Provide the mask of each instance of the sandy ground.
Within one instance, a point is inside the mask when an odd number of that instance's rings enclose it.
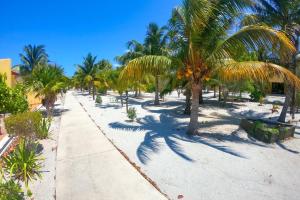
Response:
[[[185,133],[189,117],[181,115],[184,104],[184,96],[178,99],[176,94],[167,96],[161,106],[157,107],[152,106],[152,94],[146,94],[143,99],[130,99],[130,107],[136,107],[138,120],[134,122],[128,122],[125,107],[121,107],[113,94],[102,96],[103,101],[102,105],[95,104],[91,97],[77,92],[76,97],[95,121],[114,143],[153,180],[154,180],[162,191],[169,195],[170,199],[177,199],[179,195],[183,195],[184,199],[193,200],[203,199],[208,200],[228,199],[233,200],[247,199],[266,200],[300,200],[300,173],[299,169],[300,163],[300,136],[298,132],[293,139],[277,144],[268,145],[247,137],[246,133],[239,128],[240,117],[250,116],[264,118],[275,117],[279,114],[271,114],[272,102],[283,101],[282,97],[271,96],[266,99],[267,104],[260,106],[256,103],[247,102],[241,103],[230,103],[224,107],[212,99],[210,94],[206,94],[206,104],[199,109],[199,122],[201,136],[188,137]],[[296,119],[300,119],[299,114]]]
[[[49,139],[38,141],[43,146],[42,157],[44,159],[43,163],[42,176],[43,178],[30,183],[30,188],[33,194],[33,198],[36,200],[55,200],[55,186],[56,164],[56,151],[58,138],[60,127],[61,112],[65,111],[64,110],[63,105],[64,98],[59,98],[55,106],[53,121],[52,121],[50,129],[50,137]],[[44,108],[39,109],[44,111]]]

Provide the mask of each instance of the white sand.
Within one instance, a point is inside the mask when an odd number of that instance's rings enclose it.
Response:
[[[64,112],[63,103],[63,99],[60,97],[56,103],[54,115],[53,120],[51,124],[50,131],[50,137],[49,139],[38,141],[43,147],[42,155],[41,155],[44,159],[43,164],[42,175],[42,179],[40,179],[30,183],[30,188],[33,194],[33,198],[36,200],[55,200],[55,186],[56,164],[56,153],[57,143],[59,132],[60,126],[61,112]],[[39,110],[46,110],[43,107]]]
[[[131,99],[130,107],[137,107],[138,122],[128,122],[125,110],[125,105],[122,109],[119,103],[114,102],[113,95],[104,96],[102,105],[96,105],[90,96],[76,94],[77,98],[96,122],[116,145],[129,156],[130,160],[136,163],[150,178],[156,182],[162,191],[169,195],[170,199],[177,199],[178,195],[183,195],[184,199],[193,200],[203,199],[208,200],[228,199],[233,200],[247,199],[264,200],[279,199],[296,200],[300,199],[300,169],[300,135],[296,133],[296,137],[281,144],[268,145],[248,138],[246,133],[239,129],[239,117],[246,116],[275,117],[279,114],[271,115],[272,104],[261,106],[250,102],[229,104],[226,109],[208,104],[201,106],[199,118],[202,136],[192,137],[186,137],[185,132],[189,117],[178,114],[184,104],[184,95],[179,100],[176,94],[167,96],[166,101],[159,107],[148,105],[153,100],[151,94],[146,94],[147,98],[141,99]],[[283,97],[269,97],[268,100],[278,100],[283,101]],[[300,114],[296,117],[300,120]]]

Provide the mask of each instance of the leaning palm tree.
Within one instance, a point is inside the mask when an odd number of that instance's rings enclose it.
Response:
[[[245,27],[229,37],[227,33],[231,26],[234,20],[233,20],[244,7],[248,6],[248,0],[211,1],[205,0],[184,0],[182,6],[174,9],[172,16],[176,22],[176,27],[179,37],[183,37],[185,42],[184,70],[181,72],[190,80],[192,91],[192,106],[188,131],[189,134],[196,134],[198,127],[198,118],[199,98],[200,90],[202,90],[203,81],[212,75],[217,74],[224,80],[238,80],[246,78],[250,78],[260,80],[268,80],[270,76],[278,75],[291,84],[300,87],[300,80],[288,70],[275,64],[265,62],[253,61],[246,61],[238,62],[236,56],[238,52],[247,52],[255,50],[257,46],[265,45],[268,48],[278,49],[277,53],[282,57],[287,57],[293,53],[295,49],[290,41],[284,33],[272,29],[266,26],[251,26]],[[155,69],[159,66],[170,66],[172,61],[168,58],[163,56],[153,56],[149,57],[145,56],[130,62],[127,67],[129,74],[140,75]]]
[[[146,55],[148,56],[144,56],[131,60],[123,70],[120,75],[124,81],[124,79],[134,80],[138,80],[150,73],[152,75],[155,77],[155,96],[154,105],[159,105],[159,79],[165,74],[167,70],[171,65],[171,60],[168,58],[164,56]]]
[[[295,73],[296,67],[295,65],[296,61],[295,61],[297,53],[299,53],[299,45],[300,23],[300,0],[291,0],[287,1],[279,0],[261,0],[257,1],[254,7],[254,13],[245,17],[244,21],[248,24],[253,24],[264,23],[270,26],[275,27],[280,30],[286,33],[294,45],[297,50],[289,59],[285,58],[279,59],[278,63],[284,65],[288,68]],[[286,95],[285,102],[278,121],[285,122],[287,111],[290,104],[292,103],[291,112],[294,117],[295,93],[295,89],[286,83]]]
[[[36,96],[42,99],[42,103],[45,107],[47,111],[47,116],[50,117],[52,113],[57,96],[61,91],[67,87],[67,79],[63,74],[63,69],[55,65],[40,65],[33,70],[28,81],[28,85],[29,85],[31,90],[33,90],[36,94]]]
[[[36,67],[41,64],[44,64],[48,62],[48,56],[45,50],[45,46],[43,45],[28,45],[23,48],[24,54],[20,54],[21,62],[22,62],[21,69],[23,74],[25,74],[31,72]]]

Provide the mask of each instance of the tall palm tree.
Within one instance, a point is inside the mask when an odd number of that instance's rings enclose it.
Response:
[[[44,45],[26,45],[23,50],[24,52],[24,54],[19,54],[21,59],[22,64],[21,67],[21,72],[24,74],[31,72],[36,67],[41,64],[47,63],[48,61],[48,56],[46,52],[45,47]]]
[[[284,33],[272,29],[266,26],[251,26],[245,27],[229,37],[227,33],[231,26],[236,16],[241,12],[243,8],[249,5],[247,0],[221,0],[217,1],[199,0],[183,0],[182,6],[174,9],[172,16],[176,19],[178,31],[184,37],[186,52],[184,61],[185,67],[183,74],[190,80],[192,91],[192,106],[188,131],[189,134],[196,134],[198,127],[198,119],[199,95],[202,88],[203,81],[212,75],[217,74],[225,80],[237,80],[245,78],[252,78],[260,80],[268,80],[270,76],[277,75],[283,78],[291,84],[299,87],[300,83],[299,79],[286,69],[277,65],[271,63],[255,61],[244,61],[240,62],[236,60],[236,56],[237,52],[248,52],[256,49],[257,46],[264,45],[269,48],[280,49],[277,53],[283,57],[287,57],[296,50]],[[171,64],[171,60],[163,56],[152,56],[150,57],[143,57],[133,60],[128,64],[130,73],[143,72],[147,72],[157,68],[156,63],[167,66]]]
[[[290,39],[297,50],[289,59],[285,59],[281,58],[279,61],[280,64],[284,65],[288,68],[295,73],[296,65],[296,54],[299,53],[299,45],[300,23],[300,0],[291,0],[287,1],[283,0],[261,0],[256,2],[256,4],[254,7],[254,12],[255,13],[245,19],[249,18],[253,20],[248,20],[249,23],[264,23],[277,29],[281,30],[287,34]],[[295,92],[294,88],[286,84],[286,95],[285,102],[278,121],[285,122],[287,111],[290,104],[292,103],[291,110],[293,114],[294,108]]]
[[[61,67],[54,65],[50,65],[46,64],[44,65],[40,65],[34,68],[32,72],[28,81],[28,83],[30,87],[36,94],[36,96],[42,99],[42,103],[45,107],[46,108],[48,117],[50,117],[53,109],[54,108],[54,104],[57,98],[57,96],[61,91],[67,87],[67,79],[63,74],[63,70]]]
[[[88,84],[89,95],[90,93],[91,95],[91,90],[93,90],[93,100],[95,97],[95,88],[94,84],[96,73],[98,69],[98,66],[96,62],[97,57],[92,55],[91,53],[87,53],[89,54],[85,57],[82,65],[78,65],[78,70],[76,71],[80,70],[84,77],[84,79]]]
[[[141,75],[139,79],[147,74],[153,75],[155,79],[155,96],[154,105],[159,105],[159,90],[160,80],[165,73],[168,66],[164,66],[165,63],[160,62],[156,62],[156,61],[151,59],[153,55],[160,56],[168,54],[166,49],[167,40],[166,27],[160,27],[154,23],[150,23],[147,28],[146,37],[144,43],[143,54],[138,54],[136,58],[132,57],[135,60],[128,60],[127,65],[121,74],[121,76],[127,75],[122,79],[126,78],[138,80],[135,76],[130,76],[134,74],[128,72],[132,71],[130,68],[137,62],[141,59],[146,58],[150,60],[149,65],[145,65],[143,69],[145,73],[138,75]],[[154,61],[155,62],[151,62],[151,60]],[[137,83],[137,85],[141,83]]]
[[[150,23],[147,28],[147,31],[145,40],[144,44],[145,48],[145,54],[150,55],[163,55],[166,47],[167,40],[166,27],[160,27],[155,23]]]
[[[120,56],[118,56],[114,59],[122,65],[126,65],[129,61],[142,56],[145,55],[145,49],[144,45],[135,40],[131,40],[126,44],[127,52],[124,54]]]

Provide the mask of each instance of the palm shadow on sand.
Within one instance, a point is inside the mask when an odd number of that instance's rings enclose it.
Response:
[[[185,133],[187,123],[180,122],[175,119],[174,116],[164,114],[160,114],[158,119],[156,119],[151,115],[146,116],[138,121],[138,125],[115,122],[109,124],[109,126],[115,129],[119,129],[128,130],[133,132],[137,132],[141,130],[146,131],[145,137],[138,147],[136,151],[137,157],[143,164],[147,164],[148,161],[151,160],[151,154],[157,153],[164,145],[168,147],[171,151],[183,159],[190,162],[196,161],[188,155],[181,144],[182,142],[202,144],[227,154],[241,158],[246,158],[246,157],[225,145],[220,143],[229,141],[230,142],[244,143],[248,144],[252,144],[264,147],[266,146],[261,145],[253,141],[239,137],[235,132],[230,135],[220,134],[204,134],[200,136],[190,136]],[[226,123],[226,119],[225,121],[217,123],[219,124]]]

